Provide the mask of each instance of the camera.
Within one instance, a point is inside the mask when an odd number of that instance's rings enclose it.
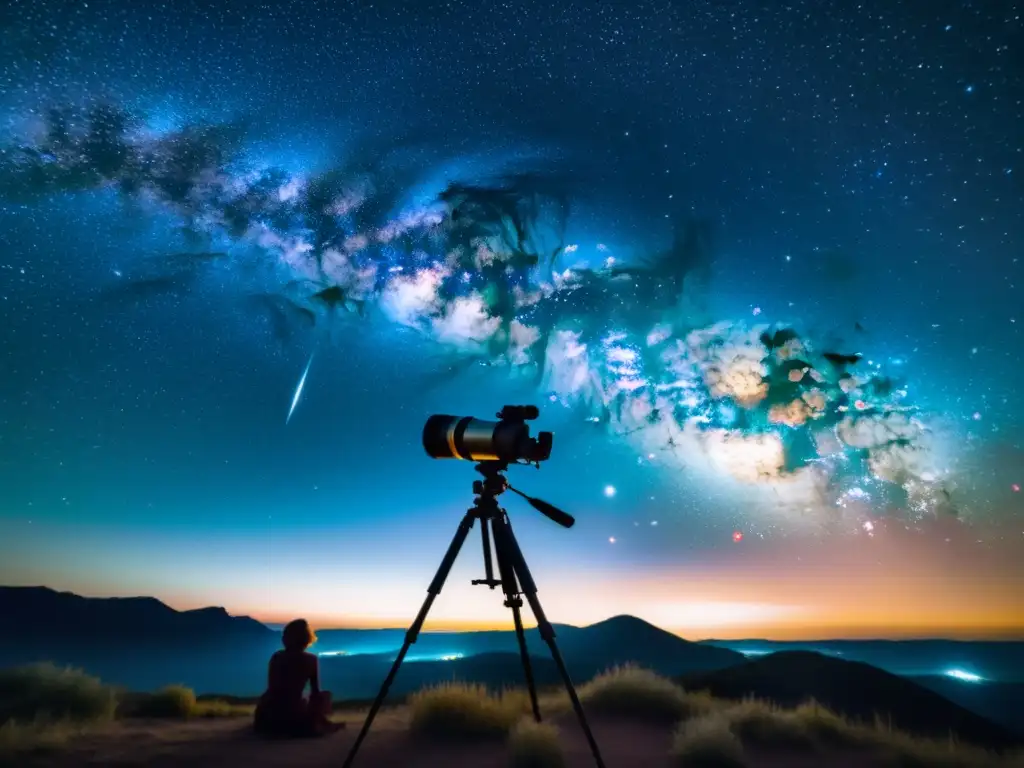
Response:
[[[461,417],[444,414],[436,414],[429,417],[424,426],[422,438],[424,448],[429,456],[436,459],[459,459],[478,462],[487,461],[535,464],[550,458],[554,435],[550,432],[539,432],[536,438],[531,437],[527,421],[539,418],[539,408],[531,405],[506,405],[496,415],[499,421],[488,421],[470,417]]]

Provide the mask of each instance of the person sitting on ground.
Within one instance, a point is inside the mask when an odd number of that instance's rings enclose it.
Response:
[[[332,732],[339,727],[328,719],[331,711],[331,693],[320,689],[318,657],[306,651],[317,639],[306,619],[296,619],[286,625],[282,634],[284,649],[274,652],[269,663],[267,690],[261,696],[255,712],[254,727],[259,734],[279,736],[317,736]],[[308,682],[311,696],[307,699],[303,695]]]

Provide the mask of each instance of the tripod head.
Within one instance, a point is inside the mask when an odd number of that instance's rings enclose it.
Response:
[[[474,480],[473,485],[473,492],[475,496],[475,508],[486,513],[493,513],[500,511],[497,506],[496,497],[506,490],[510,490],[523,498],[536,510],[563,527],[569,528],[574,525],[575,519],[567,513],[542,499],[530,496],[511,486],[503,473],[508,469],[508,461],[482,461],[473,468],[483,476],[483,480]]]

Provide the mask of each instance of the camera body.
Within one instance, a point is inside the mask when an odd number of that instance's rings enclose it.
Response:
[[[422,441],[428,456],[437,459],[459,459],[477,462],[489,461],[537,464],[550,458],[553,442],[553,432],[539,432],[536,438],[531,436],[526,422],[538,418],[540,409],[531,405],[506,405],[496,415],[499,421],[488,421],[470,417],[436,414],[428,418],[423,430]]]

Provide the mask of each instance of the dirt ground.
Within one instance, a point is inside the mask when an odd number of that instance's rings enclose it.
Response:
[[[277,741],[268,742],[253,735],[248,717],[175,723],[163,721],[141,721],[119,724],[108,730],[75,739],[57,752],[33,755],[18,763],[26,768],[77,768],[85,766],[168,768],[175,765],[190,768],[305,768],[340,768],[362,724],[362,714],[335,715],[334,720],[346,722],[346,729],[320,739]],[[352,768],[508,768],[508,754],[503,743],[463,744],[430,744],[409,735],[405,718],[399,713],[381,712],[360,750]],[[668,755],[672,737],[672,728],[607,718],[592,718],[592,726],[607,768],[675,768]],[[872,765],[861,755],[748,755],[751,768],[819,768],[823,765],[838,768]],[[552,718],[559,728],[570,768],[592,768],[595,764],[584,736],[572,714]]]

